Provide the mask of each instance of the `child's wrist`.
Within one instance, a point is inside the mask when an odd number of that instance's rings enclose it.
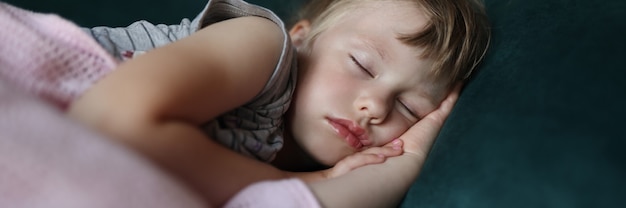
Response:
[[[310,172],[295,172],[283,171],[285,176],[285,178],[297,178],[302,180],[306,183],[316,182],[319,181],[323,180],[328,179],[329,173],[328,174],[329,169],[325,170]]]

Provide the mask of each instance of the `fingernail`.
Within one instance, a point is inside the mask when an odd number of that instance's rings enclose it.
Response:
[[[378,154],[376,155],[380,158],[384,158],[385,156],[382,154]]]
[[[394,139],[392,143],[392,145],[396,146],[401,144],[401,141],[398,139]]]
[[[399,146],[393,146],[392,148],[395,150],[399,150],[402,148]]]

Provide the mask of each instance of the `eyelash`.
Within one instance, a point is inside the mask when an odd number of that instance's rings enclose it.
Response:
[[[355,57],[351,55],[350,57],[354,64],[358,66],[360,69],[374,79],[375,75],[361,64]]]
[[[350,57],[354,64],[358,66],[360,69],[374,79],[375,75],[361,64],[355,57],[351,55]],[[400,104],[410,115],[418,120],[420,120],[420,119],[415,112],[414,112],[403,102],[399,100],[398,101]]]
[[[403,102],[399,100],[398,102],[400,103],[405,110],[407,110],[408,113],[413,117],[418,119],[419,121],[420,119],[415,112],[414,112]]]

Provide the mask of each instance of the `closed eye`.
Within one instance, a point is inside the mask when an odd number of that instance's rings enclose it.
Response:
[[[375,75],[368,69],[361,64],[355,57],[351,55],[350,57],[354,64],[358,66],[363,72],[367,73],[367,75],[371,76],[369,77],[375,78]]]
[[[398,101],[401,106],[410,116],[418,121],[422,119],[417,115],[417,113],[410,108],[410,107],[400,100]]]

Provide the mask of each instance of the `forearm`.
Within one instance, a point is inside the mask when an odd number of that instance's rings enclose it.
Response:
[[[158,141],[138,140],[137,144],[131,144],[169,172],[182,180],[188,185],[196,190],[213,204],[220,206],[246,186],[252,183],[263,180],[285,178],[286,176],[283,172],[265,163],[245,157],[218,144],[206,137],[199,131],[188,126],[176,124],[165,124],[159,128],[161,132],[152,134],[161,136],[153,139]]]
[[[84,122],[139,153],[169,174],[197,193],[211,204],[215,206],[221,206],[239,191],[250,184],[259,181],[286,178],[286,174],[270,165],[241,155],[218,144],[203,134],[197,127],[177,121],[157,122],[147,122],[135,119],[132,121],[128,120],[124,121],[100,123],[83,117]]]
[[[423,163],[423,158],[413,154],[404,154],[400,156],[388,158],[384,163],[365,166],[354,170],[342,176],[332,179],[309,183],[310,188],[324,207],[392,207],[398,204],[412,183],[417,177]]]
[[[310,183],[326,180],[329,178],[324,174],[325,169],[320,171],[308,172],[286,172],[287,176],[291,178],[297,178],[305,182],[306,183]]]

